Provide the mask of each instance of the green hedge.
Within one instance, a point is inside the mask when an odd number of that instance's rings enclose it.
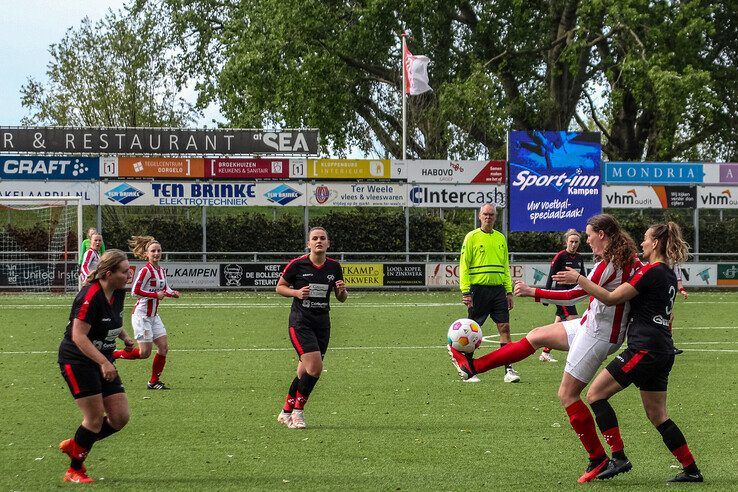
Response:
[[[299,211],[279,215],[248,210],[207,216],[207,248],[209,252],[248,251],[267,252],[271,251],[294,252],[303,250],[303,218]],[[401,252],[405,251],[405,220],[402,210],[362,208],[358,209],[334,209],[325,211],[318,217],[311,217],[311,226],[321,225],[327,229],[331,237],[333,251]],[[202,248],[202,231],[199,212],[190,216],[178,211],[157,210],[157,215],[106,210],[116,207],[103,207],[103,232],[106,246],[127,249],[126,240],[134,234],[155,236],[161,241],[165,251],[185,251],[200,252]],[[415,209],[410,214],[411,251],[458,252],[465,235],[473,226],[473,211],[448,212],[442,220],[435,211]],[[738,252],[738,216],[731,216],[719,221],[716,210],[701,213],[700,253]],[[618,211],[614,213],[639,244],[646,229],[651,223],[673,219],[682,226],[687,240],[692,245],[694,234],[691,212],[678,210],[647,211]],[[509,235],[509,249],[515,252],[554,252],[564,247],[561,233],[516,232]],[[48,237],[38,233],[39,228],[31,226],[17,227],[6,225],[5,232],[26,250],[42,251],[48,248]],[[76,251],[76,236],[69,234],[69,250]],[[580,250],[584,252],[590,251],[584,241]]]

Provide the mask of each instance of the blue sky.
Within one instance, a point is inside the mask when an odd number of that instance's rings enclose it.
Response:
[[[13,126],[20,125],[22,117],[29,113],[21,106],[20,87],[26,83],[29,76],[41,81],[46,80],[46,67],[51,59],[48,49],[51,44],[59,42],[69,28],[78,27],[82,19],[87,16],[94,22],[102,18],[109,9],[118,10],[126,4],[129,0],[0,0],[0,66],[2,70],[0,78],[0,126]],[[205,124],[212,126],[211,120],[218,117],[217,109],[209,110],[198,126]]]

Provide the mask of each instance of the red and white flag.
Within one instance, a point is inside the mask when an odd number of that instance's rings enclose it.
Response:
[[[429,86],[429,80],[427,70],[427,66],[430,60],[427,56],[419,55],[413,55],[405,44],[403,55],[403,67],[405,74],[405,92],[410,95],[418,95],[433,89]]]

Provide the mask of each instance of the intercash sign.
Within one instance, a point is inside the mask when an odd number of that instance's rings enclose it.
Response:
[[[35,156],[0,156],[0,179],[34,179],[79,180],[98,179],[100,175],[99,158],[67,157]]]
[[[656,184],[699,184],[703,182],[704,176],[703,165],[696,163],[662,163],[656,162],[652,163],[638,162],[607,162],[606,167],[606,175],[605,180],[606,184],[633,183]]]
[[[251,200],[256,196],[254,183],[151,183],[152,195],[159,205],[192,206],[244,206],[249,205]]]
[[[478,185],[420,185],[410,187],[408,195],[409,206],[416,207],[449,208],[477,208],[486,203],[491,203],[499,207],[506,207],[506,196],[504,186]]]
[[[175,129],[153,128],[78,128],[56,127],[0,127],[0,152],[13,152],[87,154],[94,153],[117,154],[229,154],[273,154],[318,155],[318,131],[310,129],[258,130],[234,129]]]

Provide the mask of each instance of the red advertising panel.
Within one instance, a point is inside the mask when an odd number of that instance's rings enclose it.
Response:
[[[231,159],[207,159],[205,169],[205,177],[211,178],[228,179],[285,179],[289,178],[290,166],[290,159],[241,158],[235,158]]]

